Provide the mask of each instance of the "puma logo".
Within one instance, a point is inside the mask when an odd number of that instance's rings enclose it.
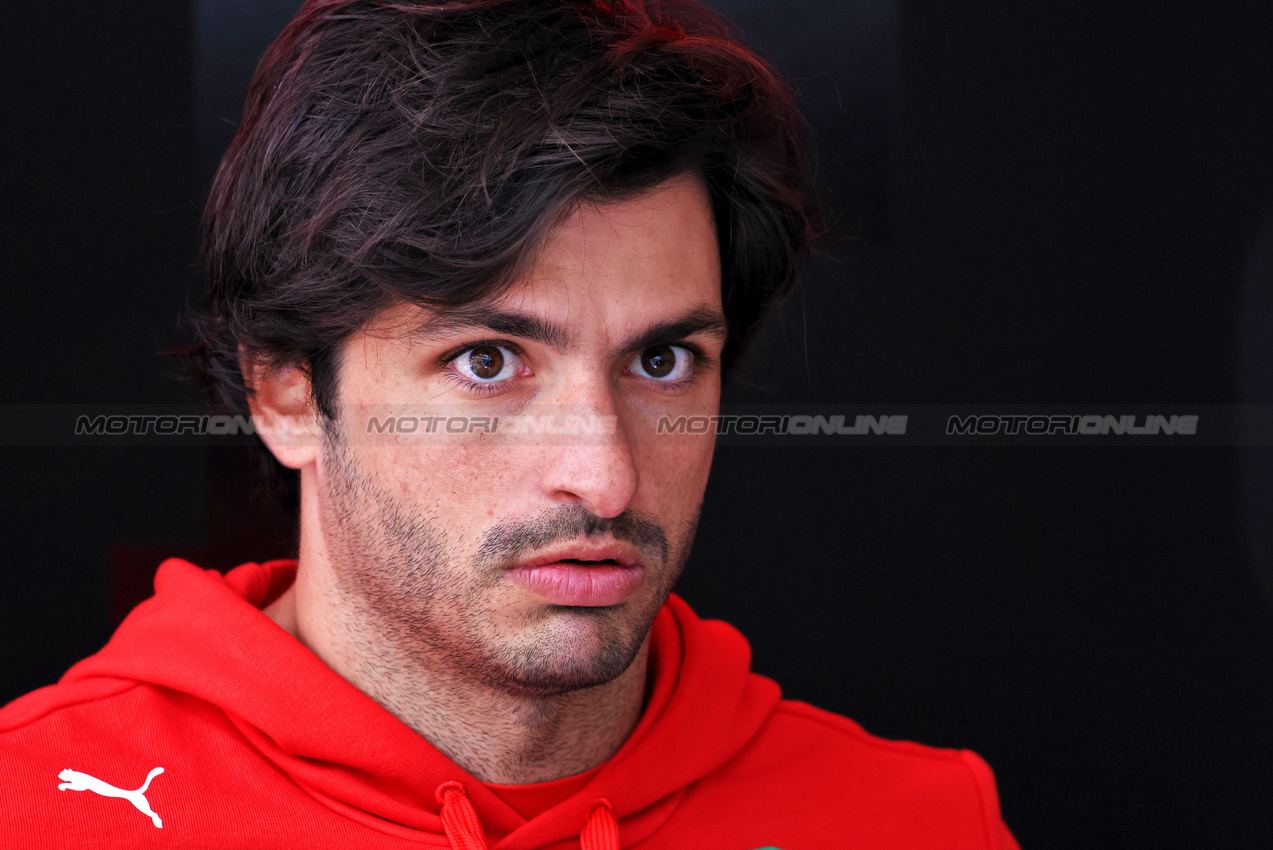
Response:
[[[165,771],[162,767],[156,767],[150,771],[140,788],[130,791],[117,788],[93,776],[73,770],[67,769],[60,772],[57,777],[65,781],[58,785],[58,790],[91,791],[102,796],[123,798],[128,800],[141,812],[151,818],[156,828],[162,828],[162,820],[150,807],[148,801],[144,795],[153,778]]]

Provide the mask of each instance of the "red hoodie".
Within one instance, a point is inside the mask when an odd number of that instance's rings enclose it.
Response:
[[[565,798],[528,820],[496,794],[339,676],[259,610],[291,584],[295,562],[248,564],[225,575],[171,559],[157,572],[156,595],[133,611],[103,650],[71,668],[59,683],[28,695],[0,710],[0,836],[6,848],[391,848],[422,847],[615,850],[620,847],[740,850],[827,848],[1017,848],[1000,817],[992,773],[975,754],[877,740],[846,719],[781,697],[777,684],[749,671],[749,644],[723,622],[699,620],[683,601],[673,596],[653,624],[650,701],[636,730],[612,759],[581,782],[562,784]],[[527,796],[514,801],[525,812]]]

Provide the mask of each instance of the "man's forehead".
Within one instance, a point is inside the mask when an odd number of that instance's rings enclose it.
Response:
[[[484,301],[441,311],[423,311],[417,324],[409,333],[415,341],[430,342],[477,330],[489,331],[502,336],[512,336],[535,340],[555,348],[567,348],[575,336],[566,324],[538,314],[532,307],[528,310],[503,307],[489,301]]]
[[[581,203],[553,230],[528,266],[511,284],[470,303],[437,309],[415,308],[414,315],[400,315],[397,329],[416,342],[431,342],[476,332],[531,340],[556,349],[570,348],[587,335],[593,342],[604,337],[606,347],[624,349],[651,340],[650,345],[702,333],[725,339],[726,323],[722,307],[719,247],[705,184],[696,174],[681,174],[638,196],[613,201]]]
[[[487,303],[468,305],[444,311],[419,310],[416,323],[405,330],[412,341],[422,343],[435,342],[477,331],[531,340],[555,349],[566,350],[579,342],[579,331],[568,323],[539,314],[532,303],[516,308]],[[631,327],[616,328],[620,341],[616,348],[624,351],[637,350],[664,342],[701,334],[723,341],[727,332],[726,317],[717,305],[697,304],[668,314],[636,317]]]

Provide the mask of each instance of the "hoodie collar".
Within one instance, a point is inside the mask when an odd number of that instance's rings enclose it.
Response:
[[[297,567],[293,560],[244,565],[224,575],[173,558],[160,566],[155,582],[156,595],[136,607],[103,650],[67,671],[64,682],[105,676],[136,681],[184,693],[220,707],[255,748],[323,804],[370,827],[389,833],[444,833],[435,789],[448,781],[462,784],[488,835],[499,837],[499,850],[526,850],[577,836],[597,799],[608,800],[629,844],[655,832],[675,808],[688,785],[717,769],[751,740],[775,708],[780,696],[776,683],[749,672],[750,648],[740,633],[720,621],[702,621],[674,594],[653,623],[650,659],[651,697],[633,734],[581,792],[529,822],[408,727],[338,675],[259,610],[291,584]]]

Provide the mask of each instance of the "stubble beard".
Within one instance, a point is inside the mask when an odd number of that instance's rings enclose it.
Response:
[[[567,505],[522,520],[499,523],[486,531],[476,552],[464,565],[435,508],[406,505],[361,469],[336,423],[329,423],[323,445],[325,479],[320,499],[336,593],[351,615],[341,625],[364,677],[376,682],[409,675],[411,667],[438,670],[512,694],[548,697],[609,683],[628,669],[640,651],[651,626],[686,562],[698,520],[697,511],[682,525],[670,547],[663,527],[651,516],[629,511],[612,518],[597,518],[580,505]],[[643,598],[608,608],[568,608],[541,606],[519,612],[492,602],[504,579],[503,572],[522,554],[557,542],[607,536],[635,545],[647,566],[646,580],[655,584]],[[492,620],[513,624],[514,635],[501,635]]]

